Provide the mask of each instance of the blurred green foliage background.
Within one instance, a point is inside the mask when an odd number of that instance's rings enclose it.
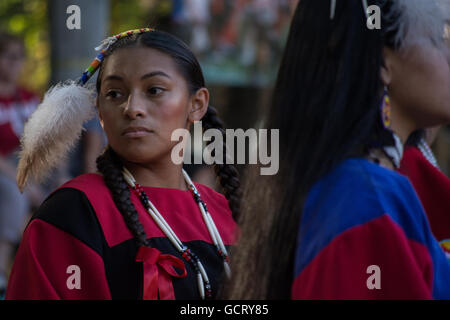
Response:
[[[20,82],[26,87],[42,95],[48,87],[51,72],[50,67],[49,11],[50,1],[46,0],[0,0],[0,29],[22,37],[25,43],[27,59]],[[140,26],[146,25],[164,23],[164,18],[170,15],[172,5],[170,0],[129,0],[125,1],[115,0],[110,0],[111,10],[111,17],[108,29],[110,34],[118,33],[124,30],[133,29]]]
[[[48,30],[48,14],[47,10],[48,2],[44,0],[29,0],[25,1],[19,0],[2,0],[0,3],[0,29],[22,37],[25,43],[27,59],[22,75],[21,82],[27,87],[41,94],[45,91],[50,75],[50,64]]]

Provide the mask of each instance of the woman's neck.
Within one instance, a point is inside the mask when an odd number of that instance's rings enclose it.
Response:
[[[165,188],[187,190],[187,187],[182,172],[182,165],[175,165],[170,161],[163,163],[141,164],[134,163],[125,161],[124,163],[126,168],[132,173],[137,183],[143,186]]]
[[[415,123],[410,116],[410,112],[403,112],[403,109],[396,105],[394,101],[392,101],[391,108],[391,122],[392,124],[391,129],[400,139],[403,145],[405,144],[410,134],[417,129]]]

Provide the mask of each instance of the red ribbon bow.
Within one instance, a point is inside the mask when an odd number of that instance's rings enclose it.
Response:
[[[144,246],[140,246],[136,257],[136,261],[143,262],[143,272],[144,278],[143,299],[146,300],[157,300],[159,295],[159,300],[175,300],[175,296],[173,287],[171,277],[181,278],[186,276],[187,272],[183,261],[171,255],[163,254],[157,249]],[[182,270],[182,274],[177,273],[174,267]]]

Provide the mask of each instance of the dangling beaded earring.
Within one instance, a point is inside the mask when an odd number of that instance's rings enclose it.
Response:
[[[384,93],[382,102],[381,107],[381,116],[383,125],[385,129],[390,129],[391,125],[391,108],[390,99],[388,93],[387,87],[385,85],[384,89]]]

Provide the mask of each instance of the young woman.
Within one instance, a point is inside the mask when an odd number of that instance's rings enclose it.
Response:
[[[209,97],[199,63],[186,45],[178,39],[166,33],[146,28],[125,32],[105,40],[100,48],[101,52],[83,75],[79,83],[84,84],[99,66],[96,103],[101,124],[107,136],[109,144],[97,161],[99,173],[82,175],[68,182],[52,194],[42,205],[26,228],[12,271],[6,299],[194,299],[214,297],[224,269],[228,268],[227,246],[233,244],[234,222],[232,214],[238,214],[239,207],[237,171],[229,165],[217,165],[216,170],[229,202],[220,194],[203,185],[193,184],[182,168],[171,160],[171,150],[178,141],[171,141],[171,133],[178,128],[188,129],[193,122],[202,120],[204,128],[216,128],[223,130],[215,110],[208,105]],[[22,166],[18,176],[19,186],[23,188],[27,175],[37,171],[30,158],[53,164],[34,142],[47,141],[42,147],[50,154],[63,143],[48,138],[54,129],[50,129],[45,135],[31,128],[45,128],[37,112],[35,118],[31,120],[23,138],[24,148],[21,155]],[[64,120],[53,120],[51,126],[62,128],[60,134],[70,134],[71,123],[79,121],[76,108],[73,118],[63,114],[76,107],[61,110],[61,105],[83,101],[84,86],[69,83],[56,88],[48,94],[40,109],[54,104],[56,108],[46,114],[51,118],[54,111]],[[92,106],[78,104],[82,111]],[[34,133],[41,135],[31,142]]]
[[[277,177],[250,176],[244,203],[240,243],[233,255],[233,277],[224,293],[227,298],[362,299],[420,298],[450,298],[450,264],[432,234],[423,209],[409,181],[393,170],[400,164],[403,145],[409,135],[416,129],[434,125],[450,118],[450,55],[443,39],[445,17],[435,1],[407,0],[334,0],[328,1],[302,0],[296,9],[265,127],[280,130],[280,171]],[[369,28],[367,9],[373,14],[371,5],[378,5],[381,29]]]

